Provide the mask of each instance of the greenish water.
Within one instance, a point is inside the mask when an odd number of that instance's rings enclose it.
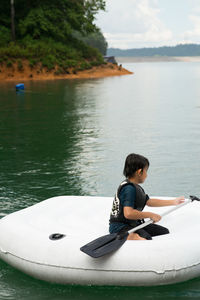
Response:
[[[90,195],[113,196],[118,185],[122,178],[122,169],[126,155],[131,152],[141,153],[149,158],[151,164],[148,178],[143,187],[149,195],[172,196],[195,194],[200,197],[199,183],[200,179],[200,77],[200,63],[177,62],[126,64],[127,68],[135,72],[135,75],[89,80],[30,82],[25,83],[25,93],[15,93],[15,83],[0,83],[0,217],[53,196],[64,195]],[[200,298],[200,280],[196,279],[185,283],[161,287],[132,288],[114,287],[79,287],[54,285],[35,280],[0,262],[0,299],[139,299],[181,299]]]

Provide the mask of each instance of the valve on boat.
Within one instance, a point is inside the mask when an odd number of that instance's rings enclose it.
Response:
[[[50,235],[49,238],[51,240],[59,240],[65,237],[65,235],[60,233],[54,233]]]

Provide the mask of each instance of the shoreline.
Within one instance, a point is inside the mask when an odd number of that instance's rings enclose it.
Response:
[[[200,62],[200,56],[149,56],[133,57],[135,56],[130,57],[126,56],[128,57],[123,56],[119,57],[117,55],[116,60],[119,63],[131,63],[152,62]]]
[[[87,70],[79,71],[73,73],[72,70],[66,74],[55,74],[55,70],[50,71],[45,68],[40,69],[36,68],[30,68],[28,62],[23,62],[23,70],[19,71],[15,63],[12,67],[0,66],[0,82],[7,81],[27,81],[46,80],[69,79],[91,79],[115,76],[128,75],[133,74],[133,73],[124,68],[120,65],[116,65],[111,63],[104,65],[97,66]]]

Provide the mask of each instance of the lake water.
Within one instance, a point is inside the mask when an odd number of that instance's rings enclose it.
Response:
[[[194,195],[200,196],[199,182],[200,178],[200,62],[144,62],[140,63],[123,63],[124,67],[134,72],[134,75],[86,80],[65,80],[25,82],[25,93],[15,93],[15,82],[0,83],[0,217],[53,196],[64,195],[86,195],[113,196],[118,185],[123,178],[122,173],[125,157],[132,152],[139,153],[149,158],[150,166],[148,177],[143,187],[149,195],[165,196]],[[50,299],[54,300],[67,299],[87,300],[94,299],[183,299],[200,298],[200,279],[170,286],[138,288],[108,287],[79,287],[48,284],[31,278],[0,261],[0,299]]]

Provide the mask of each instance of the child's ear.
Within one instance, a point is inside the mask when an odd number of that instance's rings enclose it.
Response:
[[[138,175],[141,176],[143,172],[143,169],[138,169],[137,172]]]

